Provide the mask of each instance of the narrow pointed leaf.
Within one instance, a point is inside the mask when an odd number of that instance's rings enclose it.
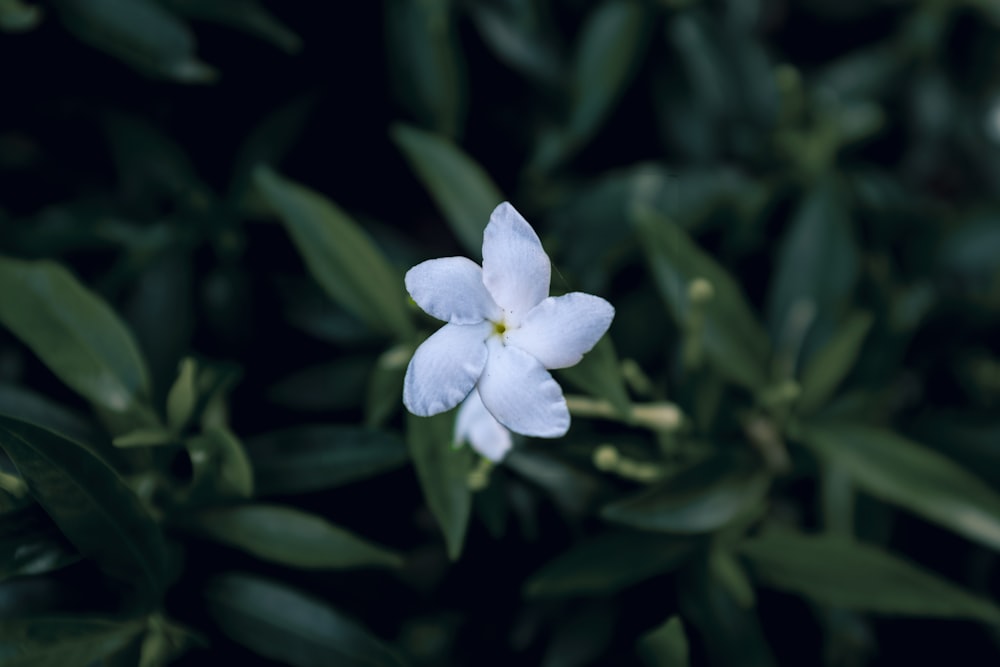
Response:
[[[399,667],[403,664],[395,654],[358,624],[340,611],[284,585],[251,575],[230,573],[211,580],[205,592],[208,613],[226,636],[260,655],[295,667],[317,667],[323,665],[336,665],[344,667]]]
[[[796,404],[797,410],[803,414],[809,414],[822,407],[833,395],[837,388],[853,367],[861,352],[861,348],[873,322],[873,317],[868,312],[856,312],[850,316],[824,345],[819,349],[806,366],[801,379],[801,393]]]
[[[405,443],[398,437],[386,431],[336,425],[307,425],[273,432],[250,438],[247,442],[247,449],[256,473],[256,490],[259,495],[293,494],[318,491],[333,488],[401,467],[408,459]]]
[[[860,263],[843,195],[832,180],[826,179],[808,192],[793,215],[793,219],[779,250],[768,302],[768,327],[773,341],[801,348],[800,360],[808,361],[814,351],[830,337],[847,303],[858,276]]]
[[[528,580],[525,591],[528,595],[541,597],[587,595],[603,595],[615,593],[643,580],[676,569],[695,552],[699,542],[692,539],[623,531],[616,531],[603,534],[574,546],[545,565]]]
[[[673,616],[660,626],[642,636],[639,640],[637,649],[646,667],[686,667],[690,664],[688,643],[683,624],[679,616]]]
[[[110,575],[133,584],[154,601],[163,589],[166,566],[165,546],[160,529],[138,499],[110,467],[86,448],[45,429],[5,417],[0,417],[0,446],[10,458],[27,484],[32,495],[52,518],[64,534],[84,556],[92,559]]]
[[[195,38],[183,22],[153,0],[57,0],[53,3],[60,18],[67,28],[83,41],[122,60],[144,73],[185,83],[203,83],[213,80],[215,72],[195,57]]]
[[[703,318],[702,342],[706,353],[718,372],[728,379],[752,390],[759,390],[768,380],[767,362],[769,353],[767,337],[754,315],[739,286],[729,273],[690,239],[680,226],[664,216],[638,206],[631,214],[659,293],[675,320],[684,326],[690,321],[695,308],[700,308]],[[698,278],[709,281],[713,291],[712,297],[702,304],[692,304],[688,292],[689,283]]]
[[[269,41],[280,48],[290,53],[296,53],[302,47],[302,40],[295,32],[280,22],[259,3],[254,0],[166,0],[166,4],[174,11],[189,18],[223,24]]]
[[[61,266],[47,261],[32,262],[0,257],[0,291],[4,295],[0,302],[0,322],[31,348],[62,381],[95,404],[115,413],[148,414],[149,379],[147,369],[132,335],[106,303],[79,282]]]
[[[208,427],[200,434],[189,439],[186,443],[194,470],[194,486],[211,489],[223,497],[249,498],[253,493],[254,485],[253,468],[242,442],[228,429],[220,427]]]
[[[289,507],[274,505],[257,504],[207,510],[198,514],[191,520],[191,527],[204,536],[246,551],[266,560],[304,569],[335,569],[371,566],[398,567],[402,562],[400,557],[312,514]]]
[[[609,336],[605,335],[585,357],[575,366],[558,371],[558,375],[593,396],[606,399],[619,413],[622,417],[627,417],[631,413],[632,405],[624,381],[619,360],[613,344]]]
[[[843,424],[809,426],[802,434],[803,441],[821,457],[840,466],[852,476],[858,487],[883,500],[900,505],[948,529],[1000,551],[1000,494],[976,476],[949,458],[933,450],[888,431],[866,426]]]
[[[762,470],[717,456],[694,465],[639,493],[606,506],[601,513],[604,518],[639,529],[684,534],[711,532],[724,526],[734,519],[751,510],[763,499],[769,485],[769,477]]]
[[[315,192],[282,177],[263,165],[255,170],[255,183],[288,231],[312,275],[330,297],[365,322],[375,331],[394,334],[403,339],[411,336],[413,329],[408,313],[402,279],[390,265],[362,228],[335,204]]]
[[[139,636],[145,627],[145,619],[127,621],[107,620],[90,617],[43,617],[27,619],[6,619],[0,625],[0,664],[4,667],[85,667],[92,664],[100,663],[124,648]]]
[[[443,531],[449,556],[453,560],[457,560],[461,552],[471,511],[471,495],[468,479],[470,467],[470,455],[467,447],[456,448],[453,444],[453,414],[445,413],[434,417],[423,418],[408,414],[408,441],[409,449],[425,499]]]
[[[986,600],[980,598],[937,576],[876,547],[831,536],[818,537],[776,531],[745,542],[740,549],[751,562],[755,571],[764,581],[777,588],[807,596],[823,604],[855,610],[891,614],[975,619],[995,624],[1000,622],[1000,609]]]
[[[479,259],[481,255],[484,230],[494,209],[504,198],[501,192],[484,169],[450,140],[403,124],[395,124],[391,130],[391,135],[397,146],[401,149],[418,177],[428,190],[440,209],[453,232],[471,257]]]
[[[461,134],[466,108],[466,85],[464,67],[454,4],[451,0],[423,0],[419,3],[408,0],[388,0],[384,4],[385,27],[390,87],[396,100],[420,124],[444,136],[455,138]]]

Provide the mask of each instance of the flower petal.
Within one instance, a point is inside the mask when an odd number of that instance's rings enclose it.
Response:
[[[549,259],[542,247],[539,238],[529,224],[507,201],[495,208],[484,232],[483,251],[483,281],[495,301],[505,312],[508,324],[516,326],[528,311],[548,295],[551,271]]]
[[[565,368],[577,364],[582,358],[600,339],[609,328],[615,312],[610,303],[600,297],[580,292],[575,292],[560,296],[546,298],[527,314],[520,327],[506,332],[505,339],[508,344],[520,348],[534,357],[547,369]]]
[[[561,389],[549,373],[535,358],[517,347],[505,345],[496,337],[490,337],[487,342],[489,356],[485,367],[477,385],[483,403],[493,416],[503,425],[512,431],[530,436],[550,438],[560,437],[567,432],[570,422],[570,415]]]
[[[466,257],[449,257],[438,259],[428,260],[413,267],[406,273],[404,281],[408,292],[420,308],[435,318],[454,324],[473,324],[488,319],[497,320],[501,312],[483,283],[482,268]]]
[[[455,428],[455,442],[467,442],[478,452],[491,461],[500,462],[512,447],[512,437],[510,431],[501,425],[485,407],[477,390],[473,390],[465,400],[459,409],[456,419]]]
[[[484,342],[492,328],[492,324],[485,322],[471,325],[446,324],[420,345],[410,361],[404,379],[403,403],[410,412],[419,416],[431,416],[448,410],[459,404],[469,393],[475,385],[483,370],[487,359],[487,349]]]

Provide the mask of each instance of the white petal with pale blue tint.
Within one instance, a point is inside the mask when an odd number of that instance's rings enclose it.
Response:
[[[512,439],[511,432],[500,424],[485,407],[477,390],[474,389],[464,401],[458,411],[455,426],[455,442],[466,442],[484,457],[494,462],[500,462],[512,447]]]
[[[487,348],[484,341],[492,330],[492,323],[484,323],[469,325],[446,324],[421,344],[410,361],[404,380],[403,403],[410,412],[419,416],[431,416],[454,408],[468,395],[481,375],[487,360]]]
[[[519,328],[506,331],[506,342],[525,351],[537,359],[545,368],[554,369],[570,367],[578,363],[584,354],[592,348],[608,329],[614,316],[614,308],[605,299],[585,293],[575,292],[560,296],[546,298],[527,314]]]
[[[483,403],[490,412],[502,425],[515,432],[530,436],[550,438],[560,437],[567,432],[570,422],[570,415],[560,387],[536,359],[517,347],[502,344],[498,337],[490,337],[487,342],[489,353],[487,362],[477,385]]]
[[[497,305],[504,309],[508,324],[515,326],[527,315],[528,311],[548,296],[551,269],[549,259],[542,247],[539,238],[524,218],[509,203],[504,202],[495,209],[484,232],[483,251],[483,281]]]
[[[465,257],[449,257],[438,259],[428,260],[415,266],[408,271],[404,280],[408,292],[421,309],[437,319],[456,324],[474,324],[487,319],[498,320],[501,312],[484,285],[482,270],[479,265]]]

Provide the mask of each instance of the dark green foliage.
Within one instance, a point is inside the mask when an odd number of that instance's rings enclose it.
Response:
[[[350,3],[207,0],[0,0],[0,62],[5,64],[0,112],[0,667],[160,667],[175,665],[540,665],[544,667],[994,664],[1000,662],[1000,113],[1000,11],[992,0],[390,0]],[[515,437],[507,459],[492,464],[454,437],[454,411],[427,419],[408,414],[400,401],[407,363],[438,325],[408,298],[402,276],[423,259],[461,255],[480,261],[483,229],[500,201],[508,200],[532,223],[552,261],[552,293],[597,293],[616,307],[611,331],[577,366],[553,373],[569,400],[573,426],[561,440]]]

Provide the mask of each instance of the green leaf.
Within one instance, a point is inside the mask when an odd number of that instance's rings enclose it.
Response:
[[[384,5],[390,86],[396,101],[402,106],[422,125],[442,135],[454,138],[460,135],[466,110],[466,83],[453,3],[449,0],[388,0]]]
[[[0,383],[0,413],[32,423],[43,424],[50,430],[57,432],[77,442],[94,443],[106,438],[105,434],[94,424],[74,411],[50,400],[21,386]]]
[[[772,279],[767,310],[768,329],[777,347],[807,362],[815,349],[824,344],[833,332],[850,297],[858,276],[860,263],[845,204],[845,196],[831,179],[825,179],[805,195],[792,217],[792,221],[778,252],[776,268]],[[789,371],[793,371],[797,363],[793,357],[789,362]]]
[[[150,391],[148,375],[144,362],[130,333],[107,304],[81,284],[61,266],[47,261],[32,262],[0,257],[0,291],[5,295],[0,301],[0,321],[37,354],[46,365],[65,383],[92,402],[113,413],[141,415],[142,420],[152,420],[148,401]]]
[[[328,363],[310,363],[303,368],[277,380],[267,391],[268,399],[277,404],[300,411],[329,412],[335,410],[344,410],[359,407],[364,401],[367,382],[372,370],[373,360],[369,355],[353,354]]]
[[[208,612],[225,635],[258,654],[296,667],[316,667],[320,665],[335,665],[345,667],[399,667],[403,664],[390,650],[355,622],[339,611],[284,585],[251,575],[229,573],[211,580],[205,591]]]
[[[188,18],[223,24],[268,41],[289,53],[295,53],[301,49],[302,41],[296,33],[279,21],[255,0],[167,0],[163,2],[173,11]]]
[[[644,8],[640,3],[629,0],[608,0],[595,9],[587,18],[582,28],[574,56],[572,79],[572,105],[566,128],[540,141],[533,163],[542,169],[549,169],[565,159],[582,146],[595,134],[627,87],[645,52],[648,41],[650,23]]]
[[[769,484],[769,476],[761,469],[732,460],[728,457],[719,455],[697,463],[633,496],[615,502],[605,507],[601,513],[604,518],[639,529],[672,533],[693,534],[715,531],[754,508],[765,497]]]
[[[21,0],[0,0],[0,30],[11,32],[21,32],[31,30],[39,24],[42,18],[42,11],[36,6],[25,3]]]
[[[307,425],[272,432],[250,438],[247,442],[247,449],[256,472],[256,490],[259,495],[274,495],[312,492],[333,488],[398,468],[409,459],[404,441],[389,432],[348,426],[330,425]]]
[[[586,354],[581,362],[575,366],[558,371],[559,375],[594,397],[606,399],[624,418],[628,418],[632,410],[632,404],[625,386],[618,357],[613,344],[609,336],[604,336],[591,351]]]
[[[425,499],[443,531],[449,557],[453,560],[457,560],[461,552],[471,510],[471,493],[468,481],[471,457],[467,447],[456,448],[453,443],[453,426],[454,416],[449,412],[428,419],[408,414],[408,425],[407,438],[410,452]]]
[[[52,518],[63,533],[84,556],[92,559],[110,575],[134,584],[150,599],[158,599],[164,584],[166,565],[165,545],[160,529],[134,494],[108,465],[82,446],[44,429],[6,417],[0,417],[0,444],[27,484],[32,495]]]
[[[400,344],[385,351],[378,359],[369,377],[365,402],[365,424],[370,428],[377,428],[397,412],[401,404],[400,399],[402,395],[404,379],[408,363],[414,352],[414,346],[406,344]]]
[[[769,345],[766,335],[758,323],[739,286],[729,273],[696,245],[679,226],[667,218],[643,207],[634,207],[632,218],[660,295],[675,320],[683,326],[690,326],[696,310],[701,318],[701,343],[718,372],[728,379],[752,390],[760,390],[768,381],[767,364]],[[689,286],[694,279],[704,279],[711,285],[712,295],[705,301],[693,304],[689,294]]]
[[[4,667],[89,667],[93,664],[106,659],[124,648],[137,638],[145,627],[145,620],[122,621],[100,619],[88,617],[38,617],[29,619],[7,618],[0,625],[0,664]]]
[[[852,314],[823,346],[812,357],[802,373],[801,392],[796,404],[796,410],[802,414],[809,414],[824,406],[853,367],[861,352],[862,346],[873,323],[873,318],[870,313],[858,311]]]
[[[676,576],[678,587],[678,604],[689,633],[698,638],[699,642],[705,653],[705,665],[738,665],[742,667],[774,667],[777,663],[754,609],[741,606],[727,587],[720,584],[712,575],[705,560],[695,560]]]
[[[414,333],[402,281],[361,227],[337,206],[322,196],[277,174],[269,168],[261,166],[256,169],[254,177],[256,185],[284,224],[304,259],[311,274],[330,297],[365,322],[374,330],[407,339]]]
[[[1000,494],[973,474],[942,454],[888,431],[860,425],[832,424],[809,426],[802,431],[801,439],[822,458],[845,469],[853,478],[858,486],[877,498],[900,505],[961,535],[1000,551]]]
[[[774,587],[806,596],[822,604],[861,611],[917,616],[970,618],[1000,624],[1000,609],[984,599],[977,597],[939,577],[875,547],[831,536],[805,536],[786,531],[773,531],[744,543],[739,550],[751,561],[756,573],[766,582]]]
[[[279,505],[256,504],[208,510],[198,513],[189,524],[205,536],[248,552],[266,560],[304,569],[335,569],[371,566],[399,567],[403,562],[400,557],[312,514]]]
[[[167,416],[167,425],[175,433],[180,433],[191,420],[198,398],[196,387],[197,365],[193,358],[184,358],[181,363],[178,376],[168,392],[166,408]]]
[[[194,471],[193,489],[209,488],[223,497],[249,498],[253,493],[254,485],[253,469],[242,442],[231,432],[225,428],[217,426],[207,427],[200,435],[189,438],[186,443]]]
[[[686,667],[690,664],[688,643],[680,617],[673,616],[661,625],[640,637],[637,648],[644,664],[650,667]]]
[[[157,446],[170,444],[176,441],[175,434],[166,429],[158,427],[151,427],[149,428],[140,428],[116,437],[112,441],[115,446],[120,448],[137,447]]]
[[[79,38],[90,45],[125,61],[137,69],[146,73],[184,83],[204,83],[215,79],[215,72],[195,57],[195,40],[186,25],[153,0],[54,0],[54,5],[64,25]]]
[[[694,554],[698,542],[690,539],[626,531],[612,531],[582,542],[549,562],[529,578],[525,588],[527,595],[540,597],[559,596],[604,595],[618,592],[648,578],[674,570]]]
[[[582,143],[597,130],[627,86],[645,51],[649,25],[646,12],[640,3],[629,0],[609,0],[593,11],[585,21],[576,51],[573,75],[573,104],[569,125],[569,131],[575,143]]]
[[[471,257],[479,259],[482,251],[483,233],[493,210],[505,198],[484,169],[448,139],[397,122],[391,129],[392,139],[402,151],[418,177],[430,193],[445,217],[453,232]]]

